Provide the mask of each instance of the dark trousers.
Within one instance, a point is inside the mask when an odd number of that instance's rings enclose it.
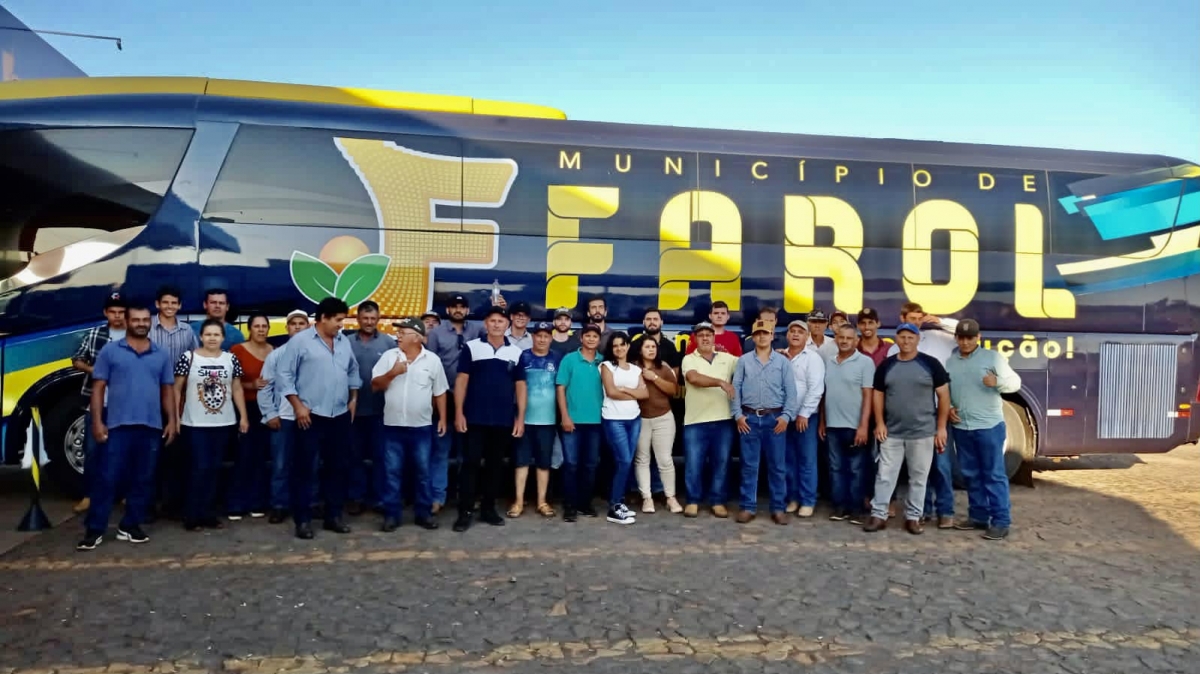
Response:
[[[576,423],[572,432],[563,432],[561,436],[563,451],[562,475],[564,508],[583,510],[591,507],[597,468],[600,462],[600,449],[603,433],[601,424],[582,424]]]
[[[349,460],[348,491],[348,498],[352,501],[374,505],[379,501],[383,490],[384,470],[384,444],[382,415],[372,415],[355,418],[352,423],[352,441],[349,446],[352,452]]]
[[[189,453],[188,470],[188,486],[184,506],[184,524],[196,525],[214,518],[214,503],[217,490],[218,476],[225,450],[236,427],[230,426],[219,427],[184,427],[188,438]]]
[[[90,531],[101,532],[105,531],[118,491],[126,492],[125,512],[120,524],[122,528],[138,526],[144,521],[146,510],[153,495],[154,471],[162,430],[140,425],[110,428],[108,442],[96,445],[97,454],[92,463],[95,472],[88,481],[90,504],[85,520],[85,526]]]
[[[249,431],[238,438],[237,453],[227,499],[227,510],[229,514],[243,515],[249,512],[265,512],[268,500],[267,496],[270,479],[270,438],[269,429],[261,423],[261,414],[256,403],[251,401],[247,408]]]
[[[512,438],[512,425],[496,426],[469,424],[459,475],[458,509],[460,514],[472,513],[478,490],[482,512],[495,511],[495,499],[498,493],[503,474],[503,463],[510,450]]]
[[[291,505],[294,522],[298,525],[311,522],[313,485],[316,479],[316,458],[320,456],[326,521],[341,519],[346,496],[348,479],[348,454],[346,446],[351,430],[351,421],[349,411],[335,417],[324,417],[310,414],[311,423],[308,429],[301,429],[297,423],[294,430],[294,441],[295,453],[290,468]]]

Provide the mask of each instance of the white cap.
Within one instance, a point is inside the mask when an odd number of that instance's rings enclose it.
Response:
[[[295,309],[287,314],[286,320],[289,320],[293,317],[298,316],[302,316],[306,318],[306,319],[310,319],[309,314],[304,311],[299,309]]]

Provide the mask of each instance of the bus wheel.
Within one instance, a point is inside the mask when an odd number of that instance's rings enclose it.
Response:
[[[1020,473],[1023,466],[1028,468],[1036,455],[1036,434],[1026,408],[1015,402],[1005,399],[1003,403],[1003,412],[1006,429],[1006,436],[1004,454],[1006,472],[1011,481]]]
[[[57,488],[74,498],[83,497],[85,490],[84,476],[85,438],[86,431],[84,411],[80,404],[75,401],[76,396],[66,396],[43,414],[44,430],[43,436],[52,474]]]

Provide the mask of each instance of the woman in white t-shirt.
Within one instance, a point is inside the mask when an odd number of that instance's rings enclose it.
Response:
[[[244,400],[241,365],[234,355],[220,348],[226,334],[223,323],[217,319],[208,319],[202,325],[200,331],[200,348],[182,354],[175,367],[175,398],[180,410],[180,423],[188,445],[190,474],[184,509],[184,527],[191,532],[204,528],[222,528],[213,511],[218,471],[225,450],[233,439],[233,429],[237,424],[241,433],[247,433],[249,424]]]
[[[602,409],[602,424],[615,464],[607,520],[619,524],[633,524],[636,516],[624,503],[627,484],[641,429],[639,401],[648,397],[648,391],[641,375],[641,369],[628,361],[630,342],[628,335],[623,332],[614,332],[610,339],[601,368],[601,375],[604,394]]]

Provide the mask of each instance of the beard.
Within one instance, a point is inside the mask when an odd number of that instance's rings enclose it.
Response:
[[[643,332],[647,335],[657,335],[661,333],[661,327],[645,327]]]
[[[606,317],[604,314],[595,313],[588,316],[592,323],[598,324],[604,321]]]

